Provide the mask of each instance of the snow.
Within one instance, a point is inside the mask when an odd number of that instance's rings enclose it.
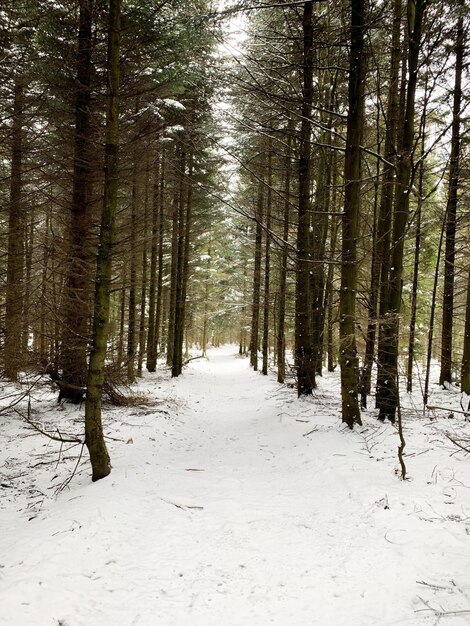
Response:
[[[114,469],[110,477],[92,485],[87,459],[83,458],[73,479],[64,486],[77,462],[77,447],[58,458],[59,445],[44,439],[13,414],[1,413],[0,463],[2,474],[0,494],[0,624],[7,626],[169,626],[270,625],[287,626],[436,624],[443,617],[447,626],[470,623],[470,462],[444,435],[465,433],[464,417],[428,419],[403,403],[410,481],[399,481],[397,456],[398,436],[394,426],[377,422],[373,409],[363,415],[364,427],[350,431],[341,425],[338,373],[324,375],[313,398],[298,401],[294,391],[250,370],[248,360],[236,357],[234,346],[210,350],[208,359],[193,360],[179,379],[172,380],[163,368],[139,382],[138,392],[147,394],[148,405],[106,409],[104,422]],[[32,417],[72,433],[80,430],[77,407],[59,408],[50,392],[37,390],[33,404],[39,412]]]

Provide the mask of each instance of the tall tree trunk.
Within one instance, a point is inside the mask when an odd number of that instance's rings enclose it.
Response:
[[[414,130],[415,98],[418,74],[418,65],[421,40],[423,18],[427,0],[408,0],[408,76],[403,133],[398,160],[395,206],[393,224],[391,254],[391,264],[389,276],[389,288],[387,312],[384,322],[384,375],[382,401],[379,413],[379,420],[389,419],[394,424],[399,398],[399,392],[397,384],[398,371],[399,329],[402,288],[404,242],[408,222],[410,193],[412,181],[412,157],[414,146]]]
[[[299,143],[299,190],[298,213],[296,273],[295,320],[295,364],[297,376],[297,387],[298,395],[310,395],[316,386],[315,375],[316,356],[314,352],[311,323],[312,311],[310,270],[311,272],[311,239],[310,234],[311,212],[311,151],[313,87],[313,1],[304,2],[303,8],[302,27],[303,37],[301,125]]]
[[[334,317],[333,296],[334,292],[333,285],[334,281],[337,240],[340,223],[339,225],[336,216],[332,216],[330,230],[330,245],[329,262],[327,277],[326,295],[327,311],[327,368],[329,372],[333,372],[335,368],[335,354],[333,337]],[[337,167],[337,156],[333,153],[332,164],[332,199],[331,206],[335,213],[338,205],[337,198],[338,194],[337,187],[338,168]]]
[[[452,382],[452,358],[453,336],[455,262],[455,244],[456,234],[459,176],[460,144],[461,139],[460,134],[461,105],[462,95],[462,77],[464,52],[463,0],[459,0],[459,15],[457,28],[455,76],[453,100],[453,109],[452,132],[446,216],[446,237],[444,275],[441,356],[441,366],[439,384],[444,385]]]
[[[423,396],[423,409],[426,409],[428,401],[431,364],[433,345],[435,318],[440,268],[445,230],[445,224],[446,220],[445,215],[441,226],[440,235],[437,252],[437,256],[435,268],[430,310],[430,318],[428,330],[428,335],[426,361],[426,366]]]
[[[203,321],[202,344],[201,349],[203,358],[207,356],[208,330],[208,322],[210,287],[210,276],[212,260],[212,235],[210,235],[207,254],[207,276],[205,281],[204,290],[204,308]]]
[[[284,191],[283,240],[281,250],[279,280],[279,307],[278,322],[277,345],[277,358],[278,368],[277,381],[282,384],[285,382],[286,371],[285,354],[285,328],[286,306],[287,280],[288,246],[290,219],[290,201],[291,179],[291,161],[292,125],[291,118],[289,118],[288,127],[287,148],[287,152],[285,160],[286,165]]]
[[[256,222],[255,235],[255,252],[253,278],[253,286],[252,315],[251,326],[250,349],[250,363],[254,370],[258,371],[258,354],[259,332],[260,299],[261,281],[262,233],[263,207],[264,202],[263,187],[263,183],[261,180],[259,183],[255,217]]]
[[[175,329],[175,344],[172,371],[172,377],[181,375],[183,364],[183,343],[186,320],[186,299],[189,274],[190,241],[191,231],[192,199],[192,191],[193,155],[191,151],[188,160],[187,191],[186,198],[182,198],[181,210],[182,248],[178,253],[181,253],[180,268],[180,290],[179,297],[177,301],[177,325]]]
[[[181,150],[179,169],[179,179],[175,178],[175,188],[173,192],[172,231],[171,248],[171,264],[170,287],[170,305],[168,319],[167,358],[167,365],[172,365],[174,356],[174,338],[176,318],[178,277],[178,267],[180,259],[179,253],[180,239],[180,231],[181,227],[179,217],[181,211],[182,193],[185,162],[185,155]]]
[[[22,328],[21,353],[23,354],[23,358],[28,354],[30,333],[31,317],[31,297],[32,275],[33,256],[34,246],[35,218],[34,205],[30,210],[30,214],[28,217],[28,222],[25,226],[25,233],[24,237],[25,245],[25,284],[27,287],[24,292],[24,296]]]
[[[342,410],[342,421],[352,429],[355,423],[362,424],[358,400],[358,363],[355,333],[356,316],[355,301],[357,284],[357,240],[359,232],[361,173],[361,149],[364,121],[364,105],[365,57],[364,50],[365,16],[364,0],[351,0],[351,40],[347,130],[344,175],[345,190],[344,195],[344,208],[342,224],[342,253],[340,307],[340,355]]]
[[[148,330],[147,345],[147,358],[146,367],[149,372],[154,372],[156,368],[157,352],[157,347],[155,344],[155,324],[156,302],[157,270],[158,234],[159,200],[160,170],[160,158],[157,153],[155,163],[155,167],[153,191],[152,214],[152,227],[151,246],[150,269],[149,302]]]
[[[112,254],[115,236],[115,225],[118,185],[119,109],[120,53],[120,28],[121,0],[109,0],[108,50],[107,57],[107,100],[105,151],[105,173],[103,206],[97,262],[93,323],[92,345],[89,364],[85,410],[85,442],[89,451],[92,468],[92,480],[96,481],[107,476],[111,470],[110,460],[103,434],[101,414],[102,394],[108,333],[112,261]]]
[[[65,280],[63,330],[61,340],[61,351],[60,364],[62,371],[62,384],[60,390],[60,396],[74,402],[80,402],[82,397],[79,390],[85,385],[87,374],[87,353],[89,338],[89,323],[91,311],[90,295],[91,279],[90,229],[91,225],[90,207],[91,185],[91,169],[90,165],[92,137],[90,105],[91,101],[92,37],[92,27],[94,0],[80,0],[79,9],[78,58],[75,103],[75,125],[72,202],[70,211],[69,254],[69,263]]]
[[[24,105],[24,82],[22,77],[16,77],[14,87],[13,120],[12,129],[10,191],[8,222],[7,275],[4,353],[5,357],[5,373],[8,378],[16,381],[22,364],[21,343],[21,334],[24,291],[24,230],[22,204],[21,200],[22,188],[23,129]]]
[[[380,159],[377,159],[374,186],[374,200],[373,219],[372,242],[371,275],[368,305],[368,319],[365,346],[364,362],[361,371],[360,378],[361,409],[367,408],[367,397],[371,392],[371,378],[375,352],[375,344],[377,325],[377,314],[380,274],[380,265],[378,257],[377,232],[379,193],[380,167]],[[376,123],[376,133],[377,151],[380,156],[381,143],[380,138],[380,96],[378,96]]]
[[[270,232],[271,228],[272,204],[272,143],[270,138],[268,144],[268,183],[266,205],[266,225],[265,248],[265,262],[264,285],[263,327],[262,348],[262,374],[267,376],[268,370],[269,342],[269,326],[270,304],[270,256],[271,236]]]
[[[164,152],[162,152],[161,173],[159,193],[159,209],[158,248],[158,264],[157,287],[157,295],[155,317],[154,344],[155,356],[158,357],[158,349],[161,336],[161,321],[163,316],[163,312],[166,308],[164,300],[166,292],[163,288],[163,280],[164,270],[163,253],[165,225],[164,197],[165,173],[165,167]]]
[[[140,307],[139,332],[139,346],[137,366],[137,376],[141,378],[142,374],[143,361],[146,348],[146,313],[147,291],[147,239],[149,203],[150,169],[148,156],[147,158],[145,186],[143,232],[141,282]]]
[[[131,214],[130,237],[130,276],[129,289],[128,312],[128,327],[127,350],[127,379],[130,384],[135,383],[135,366],[136,344],[136,301],[137,279],[137,175],[137,153],[134,149],[133,162],[132,187]],[[136,112],[139,107],[136,106]]]
[[[424,103],[420,126],[421,146],[421,156],[419,164],[418,185],[418,193],[417,206],[415,216],[415,243],[411,300],[410,325],[410,330],[408,347],[407,370],[407,391],[411,393],[413,385],[413,369],[415,353],[415,341],[417,310],[419,279],[419,272],[421,245],[422,230],[421,226],[422,218],[423,194],[424,194],[425,148],[428,94],[428,80],[426,75],[424,94]]]
[[[380,408],[383,393],[385,389],[383,368],[386,348],[383,341],[384,320],[388,304],[388,279],[390,264],[390,248],[395,180],[395,166],[396,160],[399,107],[400,60],[402,53],[400,42],[402,15],[402,0],[394,0],[394,5],[391,61],[386,118],[387,122],[384,151],[385,160],[382,170],[382,182],[376,241],[376,256],[377,260],[379,308],[379,332],[377,352],[377,368],[376,407]]]

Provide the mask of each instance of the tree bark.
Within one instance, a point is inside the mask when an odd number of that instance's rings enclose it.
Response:
[[[121,0],[109,0],[108,46],[107,59],[107,101],[105,152],[105,174],[103,207],[100,231],[95,289],[92,344],[88,374],[85,410],[85,442],[89,452],[92,469],[92,480],[96,481],[109,475],[111,468],[110,460],[103,434],[101,414],[102,394],[108,333],[113,243],[115,239],[115,226],[118,185],[119,115],[120,49],[120,28]]]
[[[146,350],[146,314],[147,292],[147,234],[148,226],[150,173],[149,160],[147,156],[145,187],[143,233],[141,275],[140,309],[139,330],[139,344],[137,366],[137,376],[141,378],[142,374],[143,361]]]
[[[91,304],[90,300],[92,259],[90,248],[90,226],[91,168],[90,164],[91,150],[91,118],[90,105],[91,101],[92,39],[92,27],[94,0],[80,0],[79,8],[78,58],[75,103],[75,126],[72,200],[70,209],[69,244],[69,261],[64,289],[64,314],[60,361],[63,383],[60,388],[60,397],[73,402],[81,402],[82,396],[79,390],[84,387],[87,376],[87,352],[89,340],[89,323],[91,312]]]
[[[279,305],[278,322],[277,345],[277,381],[282,384],[285,382],[285,377],[286,373],[285,368],[285,328],[286,306],[287,280],[288,246],[290,219],[290,202],[291,180],[291,154],[292,132],[292,123],[290,117],[288,124],[287,151],[285,159],[286,164],[284,190],[283,240],[281,249],[279,283]]]
[[[253,278],[253,290],[252,313],[251,327],[250,348],[250,363],[254,370],[258,371],[258,356],[260,300],[261,280],[262,233],[263,205],[264,204],[263,187],[263,181],[259,182],[258,193],[255,217],[256,221],[255,236],[255,252]]]
[[[24,82],[22,77],[16,77],[14,85],[13,119],[12,128],[10,190],[8,222],[7,275],[4,354],[5,358],[5,373],[7,378],[16,381],[22,364],[21,343],[21,335],[24,289],[24,223],[21,198],[22,192],[23,127],[24,110]]]
[[[379,332],[377,352],[376,408],[380,408],[383,393],[385,389],[383,367],[386,349],[383,340],[384,321],[388,304],[388,292],[389,284],[388,280],[390,264],[390,248],[395,182],[395,168],[396,158],[399,108],[400,59],[403,53],[400,44],[400,39],[402,16],[402,0],[394,0],[394,9],[392,39],[392,47],[389,84],[386,119],[387,118],[384,152],[385,161],[382,170],[382,182],[376,242],[377,270],[377,287],[379,303]]]
[[[151,243],[150,266],[149,303],[148,328],[147,345],[147,358],[146,367],[149,372],[153,372],[156,370],[157,350],[155,343],[155,325],[156,303],[157,271],[158,235],[159,201],[160,169],[160,158],[157,153],[155,163],[155,167],[152,206],[152,230]]]
[[[316,385],[315,376],[316,357],[314,350],[312,335],[312,312],[310,272],[311,268],[311,239],[310,234],[311,212],[311,151],[313,87],[313,1],[304,2],[302,24],[303,40],[301,124],[299,142],[299,187],[296,272],[295,321],[295,363],[297,378],[297,387],[298,395],[311,395]]]
[[[355,304],[357,276],[357,252],[358,224],[360,211],[361,167],[361,149],[364,121],[364,103],[365,62],[364,45],[365,23],[365,11],[364,0],[351,0],[351,37],[347,132],[344,174],[345,189],[344,196],[344,208],[342,224],[342,253],[340,307],[340,353],[342,412],[342,421],[352,429],[355,423],[362,424],[358,399],[358,363],[355,334],[356,314]]]
[[[427,0],[408,0],[408,76],[403,133],[398,159],[395,206],[394,212],[389,280],[388,306],[384,322],[384,333],[383,337],[384,353],[383,371],[384,375],[382,400],[378,417],[382,421],[388,419],[394,424],[398,402],[398,359],[400,316],[402,289],[404,243],[409,213],[409,204],[412,179],[412,156],[414,148],[414,130],[415,98],[417,82],[419,54],[421,45],[422,25]]]
[[[446,234],[444,276],[441,348],[441,364],[439,384],[444,385],[452,382],[452,359],[453,337],[455,263],[455,248],[457,219],[460,149],[460,129],[462,90],[462,76],[464,57],[464,45],[463,4],[462,0],[459,3],[459,15],[457,27],[455,76],[453,100],[453,111],[451,149],[449,170],[448,193],[446,212]]]
[[[272,203],[272,142],[269,138],[268,147],[268,174],[266,206],[266,225],[265,248],[265,262],[264,285],[263,322],[262,353],[262,374],[266,376],[268,372],[269,340],[269,324],[270,302],[270,255],[271,237],[270,233],[271,227]]]

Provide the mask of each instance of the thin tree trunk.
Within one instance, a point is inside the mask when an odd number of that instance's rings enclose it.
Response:
[[[140,304],[139,339],[139,346],[137,366],[137,376],[141,378],[142,374],[143,361],[146,348],[146,313],[147,291],[147,240],[149,195],[150,173],[149,161],[147,156],[145,187],[144,212],[142,258],[141,285]]]
[[[279,309],[278,322],[277,345],[277,356],[278,368],[277,381],[282,384],[285,382],[286,369],[285,356],[285,328],[286,306],[287,280],[288,246],[290,219],[290,200],[291,178],[291,154],[292,132],[292,123],[290,117],[287,132],[288,132],[285,176],[284,197],[283,242],[281,249],[279,284]]]
[[[172,376],[175,377],[181,373],[183,356],[182,351],[183,346],[184,328],[183,311],[184,307],[183,298],[184,247],[184,243],[186,223],[186,199],[185,195],[186,183],[185,179],[186,173],[186,154],[183,149],[181,156],[181,174],[179,191],[178,210],[177,252],[176,267],[176,283],[175,308],[173,329]]]
[[[263,206],[264,202],[263,191],[263,184],[260,180],[258,194],[255,217],[256,221],[255,240],[255,252],[253,278],[253,290],[252,313],[251,329],[250,348],[250,363],[254,370],[258,371],[258,355],[260,300],[261,278],[262,233]]]
[[[388,292],[389,284],[388,280],[390,264],[390,248],[395,180],[396,149],[398,129],[398,121],[400,105],[399,91],[400,75],[400,59],[402,55],[406,58],[406,54],[402,53],[400,41],[402,14],[402,0],[394,0],[394,10],[392,40],[392,47],[387,108],[387,124],[384,151],[385,160],[382,170],[382,182],[376,241],[377,241],[377,261],[379,304],[379,332],[377,352],[376,408],[380,408],[383,394],[385,390],[383,368],[386,348],[383,341],[384,322],[388,304]]]
[[[377,327],[377,315],[380,275],[380,265],[378,257],[377,232],[380,170],[380,159],[377,159],[374,186],[374,201],[372,241],[371,276],[368,307],[368,320],[365,347],[364,361],[360,376],[361,409],[367,408],[367,397],[371,392],[371,379],[375,350],[375,343]],[[376,123],[376,131],[377,151],[380,155],[380,100],[378,97]]]
[[[171,257],[170,294],[170,304],[168,320],[167,355],[167,365],[172,365],[174,356],[174,339],[176,315],[177,299],[178,271],[179,258],[180,229],[179,216],[182,199],[182,188],[184,172],[184,154],[181,152],[180,159],[179,185],[175,185],[173,200],[172,223]]]
[[[192,197],[193,155],[191,151],[188,160],[187,191],[186,201],[182,200],[182,208],[184,215],[182,213],[182,244],[180,268],[181,274],[180,280],[181,284],[180,289],[180,296],[178,303],[177,327],[175,330],[175,346],[172,373],[173,377],[181,375],[183,364],[183,342],[186,320],[186,301],[189,272],[190,241],[191,231]]]
[[[161,174],[159,193],[159,217],[158,240],[158,264],[157,287],[157,296],[155,318],[154,343],[155,356],[158,357],[158,350],[161,337],[161,321],[163,313],[166,309],[164,298],[166,291],[163,290],[163,276],[164,272],[163,253],[165,222],[164,201],[165,167],[164,152],[162,153]]]
[[[135,366],[136,344],[136,301],[137,279],[137,181],[137,157],[136,150],[134,150],[133,161],[132,188],[131,213],[130,238],[130,275],[129,290],[128,313],[127,363],[127,379],[130,384],[135,383]],[[139,109],[136,104],[136,111]]]
[[[417,206],[415,216],[416,227],[412,285],[410,323],[410,329],[408,349],[407,370],[407,391],[411,393],[413,384],[413,370],[415,351],[415,341],[417,310],[421,241],[422,232],[421,225],[422,218],[424,171],[425,142],[426,134],[426,119],[428,95],[427,91],[428,85],[427,77],[426,77],[424,93],[424,101],[423,112],[421,118],[421,128],[420,132],[421,138],[421,157],[419,165]]]
[[[150,264],[149,306],[148,326],[147,349],[147,358],[146,367],[149,372],[154,372],[156,369],[157,351],[157,347],[155,343],[155,325],[156,303],[157,269],[158,237],[159,199],[160,171],[160,158],[157,154],[155,164],[155,169],[153,191],[152,218],[151,255]]]
[[[437,252],[437,256],[434,274],[433,288],[432,292],[431,301],[430,318],[428,332],[428,336],[426,360],[426,367],[423,396],[423,409],[426,409],[428,400],[429,390],[430,374],[432,354],[433,344],[434,330],[438,285],[439,279],[441,258],[444,240],[445,226],[445,217],[441,226],[440,235]]]
[[[268,183],[266,203],[266,225],[265,248],[265,261],[264,284],[263,328],[262,347],[262,374],[266,376],[268,372],[269,340],[269,324],[270,302],[270,253],[271,237],[270,233],[271,227],[272,203],[272,142],[269,138],[268,147]]]
[[[108,52],[107,61],[107,71],[108,99],[106,121],[105,156],[105,174],[103,208],[100,232],[100,244],[98,250],[93,323],[92,345],[89,364],[85,410],[85,442],[89,451],[92,468],[92,480],[96,481],[107,476],[111,470],[110,460],[103,434],[101,415],[102,394],[108,333],[113,243],[115,238],[115,225],[118,185],[119,109],[120,53],[120,26],[121,0],[109,0]]]
[[[207,276],[205,281],[204,292],[204,313],[203,318],[202,349],[202,357],[207,357],[208,327],[209,297],[210,293],[210,276],[212,260],[212,235],[210,235],[207,256]]]
[[[444,275],[441,355],[440,386],[452,382],[452,357],[454,310],[455,253],[459,176],[460,144],[461,139],[460,134],[461,103],[462,97],[462,76],[464,56],[463,0],[459,1],[459,9],[460,9],[457,28],[455,78],[454,86],[452,131],[451,148],[446,215],[446,237]]]
[[[342,421],[352,429],[355,423],[362,424],[358,399],[358,363],[355,334],[356,314],[355,304],[357,276],[357,240],[359,229],[361,174],[361,149],[364,121],[364,103],[365,62],[364,47],[365,13],[364,0],[351,0],[351,37],[348,112],[344,174],[345,189],[344,194],[344,210],[342,224],[342,253],[340,307],[340,355],[342,410]]]
[[[21,319],[23,310],[24,290],[24,237],[23,214],[21,198],[22,190],[23,127],[24,87],[23,77],[16,77],[14,87],[13,119],[12,130],[10,192],[8,223],[7,275],[4,354],[5,358],[5,373],[8,378],[16,381],[22,364],[21,343]]]
[[[25,224],[25,234],[24,238],[25,246],[25,275],[24,280],[27,287],[24,292],[23,315],[21,334],[22,338],[21,345],[21,350],[23,358],[28,354],[29,346],[31,315],[31,299],[32,277],[33,252],[34,248],[34,239],[35,211],[33,206],[30,210],[30,214],[28,217],[29,223]]]

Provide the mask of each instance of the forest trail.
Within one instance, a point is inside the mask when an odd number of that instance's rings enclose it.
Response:
[[[440,484],[400,484],[394,473],[395,460],[372,446],[364,433],[371,432],[385,450],[393,449],[389,438],[397,436],[391,426],[374,424],[360,432],[344,431],[339,419],[336,378],[325,378],[316,401],[298,401],[294,392],[250,370],[247,359],[236,358],[233,346],[210,351],[209,360],[194,360],[179,379],[168,380],[159,373],[146,376],[140,387],[152,398],[171,397],[169,404],[106,411],[107,432],[130,443],[112,443],[113,473],[109,478],[91,486],[87,467],[56,500],[50,500],[28,521],[30,511],[7,510],[0,540],[0,580],[3,596],[0,624],[34,626],[216,626],[275,625],[280,626],[429,624],[430,613],[422,601],[452,603],[455,610],[467,609],[469,586],[467,571],[470,549],[461,550],[465,525],[430,523],[428,500],[434,509],[448,513]],[[452,626],[468,623],[468,614],[456,614],[445,619]],[[15,542],[7,531],[14,524]],[[463,510],[459,499],[454,510]]]

